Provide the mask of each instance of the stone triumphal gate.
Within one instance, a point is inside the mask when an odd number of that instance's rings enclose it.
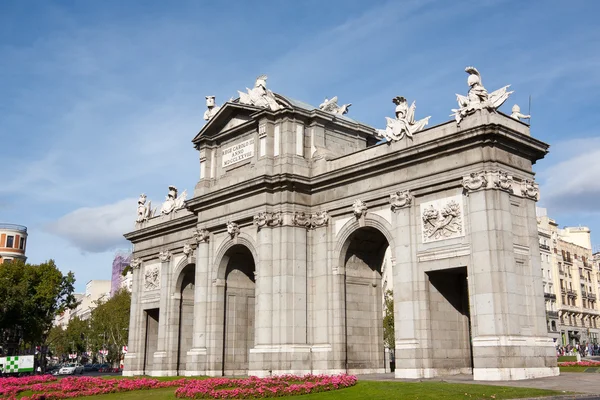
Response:
[[[469,94],[459,97],[455,120],[426,129],[428,118],[416,120],[414,102],[410,107],[403,97],[395,98],[395,117],[388,118],[385,130],[377,130],[346,117],[350,105],[337,105],[337,98],[327,99],[317,108],[268,91],[265,76],[258,77],[254,87],[218,108],[214,96],[207,96],[206,124],[192,141],[199,154],[200,177],[189,199],[172,186],[160,210],[153,208],[145,195],[140,196],[135,230],[125,236],[134,244],[132,305],[125,375],[264,375],[290,373],[368,373],[384,371],[381,268],[386,250],[390,249],[394,291],[396,378],[416,378],[472,372],[475,379],[520,379],[558,374],[553,343],[547,336],[535,212],[538,191],[531,165],[546,154],[548,146],[532,137],[518,112],[509,117],[495,110],[511,95],[504,88],[488,94],[475,67],[469,69]]]

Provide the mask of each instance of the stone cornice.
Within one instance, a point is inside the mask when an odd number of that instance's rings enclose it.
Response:
[[[163,235],[180,231],[187,228],[194,228],[197,223],[197,216],[192,214],[193,215],[187,215],[183,217],[159,223],[155,225],[147,226],[141,229],[124,234],[125,238],[135,243],[141,240],[146,240],[151,238],[163,236]]]

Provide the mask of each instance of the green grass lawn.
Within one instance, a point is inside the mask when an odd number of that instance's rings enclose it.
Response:
[[[348,400],[370,399],[377,400],[387,400],[400,398],[405,399],[418,399],[422,400],[433,399],[442,399],[446,400],[457,399],[466,399],[470,400],[479,399],[508,399],[557,395],[565,393],[548,390],[467,384],[454,384],[442,382],[417,382],[413,383],[395,382],[359,381],[356,385],[350,388],[327,392],[300,396],[284,397],[288,399],[319,400],[341,399]],[[175,399],[173,387],[165,389],[147,390],[102,395],[87,397],[87,399],[100,400],[114,400],[118,399],[129,400],[142,400]]]

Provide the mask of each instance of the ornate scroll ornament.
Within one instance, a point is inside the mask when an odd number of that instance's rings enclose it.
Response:
[[[193,252],[197,247],[197,243],[185,243],[183,247],[183,252],[185,256],[189,258],[193,253]]]
[[[480,172],[472,172],[468,177],[463,177],[462,184],[463,188],[467,191],[475,191],[487,187],[488,182],[485,170]]]
[[[361,200],[356,200],[353,204],[352,209],[353,207],[353,212],[356,218],[359,219],[365,215],[366,215],[368,208],[366,204]]]
[[[340,106],[337,104],[338,100],[337,95],[331,99],[324,98],[326,99],[320,104],[319,109],[323,111],[338,115],[342,115],[347,114],[349,109],[352,104],[351,103]]]
[[[142,264],[142,260],[139,258],[135,258],[130,261],[130,267],[135,270],[140,268]]]
[[[210,96],[206,96],[206,101],[207,109],[204,114],[204,120],[208,121],[214,117],[220,109],[220,106],[216,106],[215,101],[216,96],[212,95]]]
[[[464,235],[462,215],[462,200],[460,196],[453,197],[427,203],[421,204],[423,242],[425,243],[433,241],[442,240]]]
[[[245,93],[238,91],[239,95],[239,102],[242,104],[246,104],[258,107],[266,108],[272,111],[276,111],[282,108],[272,91],[268,90],[266,87],[267,75],[262,75],[257,78],[253,89],[247,89],[247,93]]]
[[[170,251],[168,250],[164,250],[166,251],[161,251],[159,254],[159,258],[161,262],[168,262],[171,258],[172,255]]]
[[[281,212],[275,212],[277,213],[269,212],[260,212],[258,215],[254,216],[254,222],[259,230],[265,226],[276,226],[282,224],[283,220]]]
[[[292,218],[292,221],[293,225],[299,226],[303,226],[307,228],[309,228],[311,224],[310,219],[311,221],[311,216],[303,212],[295,212]]]
[[[469,66],[465,70],[469,75],[468,80],[468,84],[470,88],[467,96],[457,95],[458,109],[452,109],[453,113],[451,116],[454,116],[458,125],[467,116],[473,114],[479,110],[485,109],[491,112],[495,112],[508,98],[513,92],[507,91],[508,85],[489,94],[481,82],[481,76],[479,72],[475,67]]]
[[[144,277],[144,290],[155,290],[160,288],[160,270],[158,266],[153,266],[155,267],[150,267],[145,270]]]
[[[521,192],[523,196],[534,200],[537,201],[539,196],[539,189],[537,185],[534,181],[530,180],[526,180],[522,182],[522,185]]]
[[[415,116],[416,105],[414,101],[409,108],[406,98],[398,96],[391,100],[396,104],[395,113],[395,119],[393,118],[386,117],[387,124],[385,130],[378,130],[379,133],[389,142],[401,140],[405,135],[410,138],[412,138],[413,134],[423,129],[427,125],[430,118],[429,116],[415,122]]]
[[[240,230],[239,226],[237,223],[230,221],[228,221],[227,224],[226,229],[227,227],[227,232],[233,240],[238,234],[239,236]]]
[[[320,211],[316,213],[311,215],[310,224],[310,228],[314,229],[318,227],[326,226],[329,220],[329,216],[327,212],[328,211]]]
[[[405,190],[403,191],[397,191],[391,194],[390,195],[390,202],[392,211],[395,212],[399,209],[406,207],[410,207],[412,203],[412,196],[409,190]]]
[[[208,243],[210,239],[210,232],[206,229],[195,229],[193,232],[193,236],[197,244],[198,243]]]
[[[512,187],[513,181],[512,176],[508,175],[508,173],[506,172],[501,171],[497,171],[494,184],[496,188],[512,193],[513,192],[513,188]]]

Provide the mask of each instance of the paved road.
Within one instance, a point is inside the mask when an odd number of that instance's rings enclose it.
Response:
[[[466,383],[491,385],[546,389],[569,392],[575,392],[599,395],[590,398],[600,398],[600,373],[564,373],[559,376],[517,381],[474,381],[472,375],[463,375],[449,376],[441,378],[423,379],[420,381],[444,381],[454,383]],[[393,373],[382,374],[358,375],[358,378],[362,380],[395,380]],[[414,382],[414,380],[398,380],[401,381]]]

